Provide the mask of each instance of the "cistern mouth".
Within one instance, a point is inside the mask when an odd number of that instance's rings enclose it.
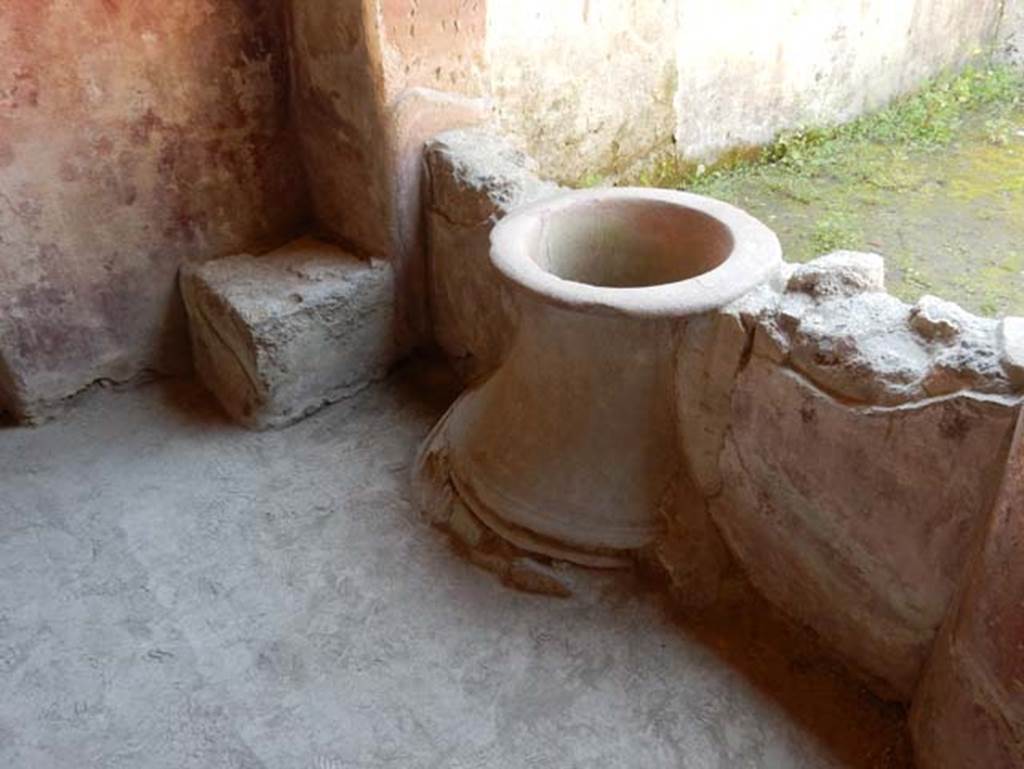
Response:
[[[591,200],[553,212],[543,219],[531,258],[542,269],[564,280],[601,287],[620,288],[640,288],[684,281],[709,271],[726,260],[734,247],[730,230],[718,220],[699,210],[662,201],[635,199]]]
[[[593,312],[645,315],[674,315],[701,312],[726,304],[770,277],[781,263],[781,249],[775,234],[760,222],[739,209],[716,200],[678,191],[640,188],[613,188],[563,193],[515,211],[495,227],[491,239],[491,259],[501,274],[516,287],[546,302]]]

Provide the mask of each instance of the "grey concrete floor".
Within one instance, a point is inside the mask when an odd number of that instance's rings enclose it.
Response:
[[[901,709],[881,704],[842,675],[809,642],[757,602],[737,594],[717,610],[689,618],[674,615],[660,592],[629,575],[577,574],[578,595],[566,600],[518,594],[456,557],[441,534],[426,525],[408,503],[407,480],[413,451],[453,393],[439,369],[413,365],[387,382],[286,430],[258,435],[227,424],[202,390],[191,383],[154,384],[128,392],[97,391],[57,422],[36,429],[0,428],[0,766],[11,769],[162,768],[368,769],[372,767],[715,767],[906,767],[907,751]]]

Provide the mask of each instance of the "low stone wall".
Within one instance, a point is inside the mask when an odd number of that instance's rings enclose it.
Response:
[[[994,501],[1020,400],[1011,381],[1012,362],[1003,357],[1000,323],[968,314],[955,305],[928,296],[912,307],[883,292],[881,258],[871,254],[835,253],[793,269],[781,290],[768,286],[722,312],[737,317],[747,333],[748,355],[732,380],[720,377],[715,386],[731,392],[727,422],[718,453],[719,490],[707,488],[712,516],[732,552],[759,590],[794,617],[813,628],[848,660],[905,699],[910,696],[963,571],[970,548]],[[684,449],[690,466],[716,454],[717,445],[700,439],[706,412],[689,409],[683,416]],[[692,353],[684,344],[679,354],[687,360]]]
[[[719,577],[731,558],[767,598],[822,638],[881,695],[910,701],[932,652],[937,634],[970,570],[985,585],[986,566],[971,561],[978,539],[985,537],[1007,460],[1024,387],[1024,319],[998,321],[974,316],[952,303],[927,295],[911,306],[884,292],[884,260],[876,254],[835,252],[803,265],[789,265],[772,281],[721,310],[679,324],[677,389],[681,465],[678,486],[665,505],[665,533],[651,552],[683,601],[698,604],[713,600]],[[530,160],[478,130],[442,136],[429,147],[429,258],[435,328],[440,346],[474,377],[492,369],[515,330],[515,319],[488,258],[488,229],[515,204],[555,190],[534,177]],[[1016,628],[1024,617],[1014,585],[998,588],[1000,620]],[[950,687],[951,663],[932,662],[931,689]],[[1000,665],[994,651],[980,646],[973,653],[986,664]],[[1006,693],[1011,709],[1021,708],[1020,694]],[[961,602],[960,615],[980,610]],[[967,767],[969,763],[945,762],[933,766]]]

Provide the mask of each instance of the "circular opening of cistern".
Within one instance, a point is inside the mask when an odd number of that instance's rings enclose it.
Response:
[[[721,307],[769,278],[781,265],[781,249],[777,238],[765,225],[736,207],[710,198],[674,190],[622,187],[561,192],[513,211],[492,229],[490,260],[516,295],[574,311],[641,317],[675,317]]]
[[[551,212],[536,233],[538,240],[529,253],[540,268],[564,280],[596,286],[614,288],[632,288],[662,285],[686,280],[716,268],[727,259],[733,247],[733,236],[722,222],[704,212],[669,202],[646,200],[600,200],[586,201]]]

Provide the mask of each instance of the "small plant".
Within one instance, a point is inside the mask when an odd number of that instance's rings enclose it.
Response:
[[[671,156],[665,155],[658,158],[639,173],[638,182],[640,186],[651,187],[658,187],[673,186],[678,179],[686,175],[685,170],[681,173],[677,166],[677,161]]]
[[[594,188],[602,186],[607,183],[606,177],[601,174],[594,172],[590,172],[577,182],[576,186],[580,188]]]

